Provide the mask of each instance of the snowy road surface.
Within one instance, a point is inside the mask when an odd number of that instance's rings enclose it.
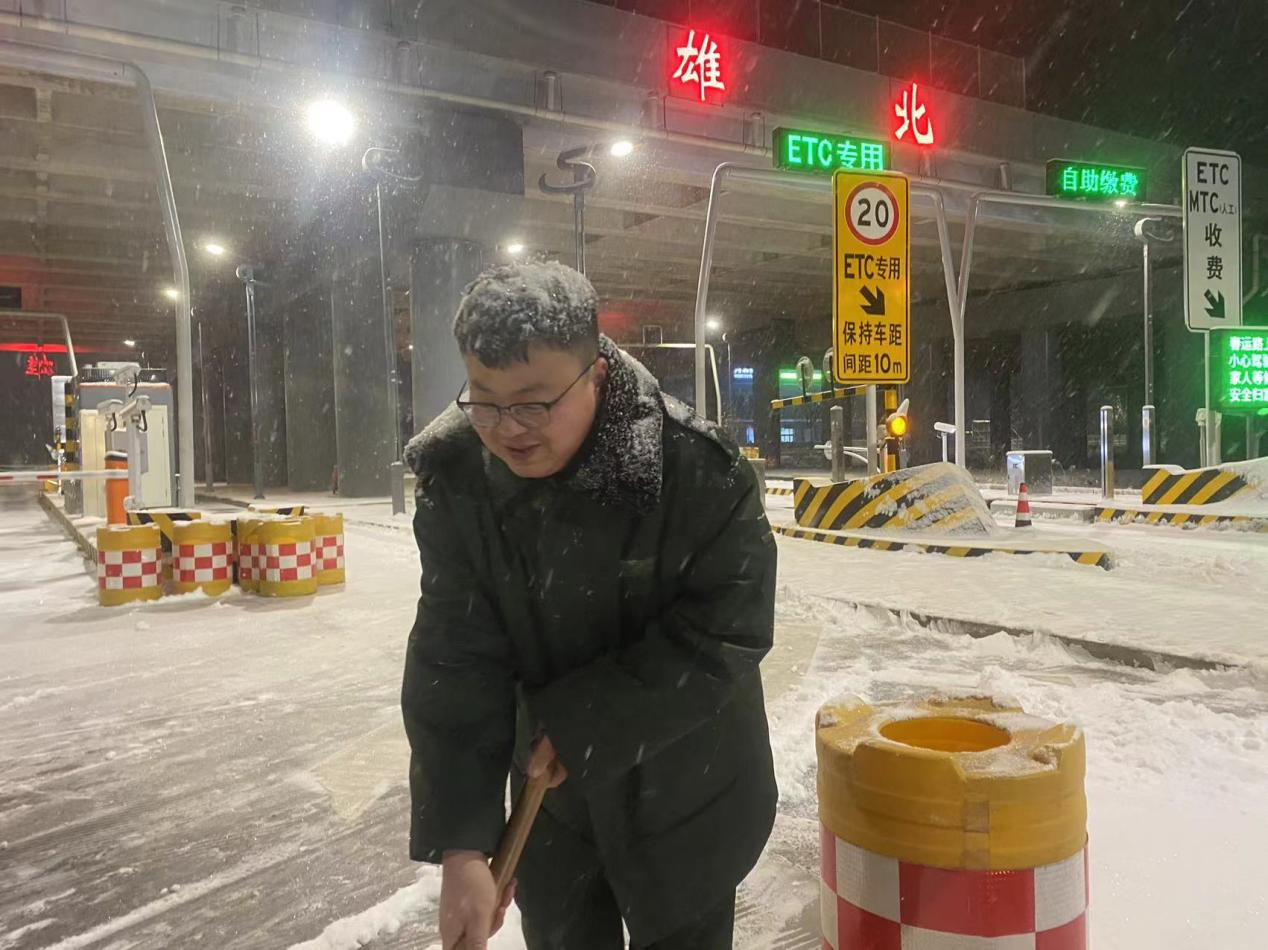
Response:
[[[429,948],[435,943],[436,873],[406,860],[406,754],[397,703],[404,639],[411,621],[417,570],[411,535],[379,515],[348,526],[349,587],[294,604],[231,594],[216,604],[196,595],[134,608],[100,609],[75,550],[26,496],[0,493],[0,948]],[[848,692],[879,701],[934,690],[969,689],[1014,697],[1035,714],[1074,718],[1087,727],[1094,941],[1113,950],[1261,950],[1268,942],[1268,681],[1260,664],[1265,625],[1239,626],[1246,607],[1224,617],[1166,619],[1168,641],[1195,654],[1232,655],[1252,665],[1227,671],[1153,672],[1093,661],[1048,639],[968,638],[905,627],[887,612],[846,608],[826,594],[918,607],[920,598],[951,600],[970,617],[1013,624],[1030,614],[993,592],[1025,589],[1052,624],[1061,619],[1060,602],[1148,595],[1151,570],[1159,588],[1174,587],[1167,565],[1175,560],[1197,589],[1217,585],[1265,604],[1266,542],[1216,537],[1194,546],[1132,532],[1128,587],[1096,586],[1112,574],[1043,559],[955,561],[916,555],[860,552],[782,538],[777,647],[765,668],[782,797],[779,818],[767,854],[742,890],[737,947],[795,950],[815,948],[817,841],[812,713],[823,700]],[[1123,626],[1147,631],[1144,605],[1121,603]],[[1181,611],[1185,592],[1168,588],[1151,601]],[[523,947],[510,928],[493,945]],[[884,583],[896,575],[922,589]]]

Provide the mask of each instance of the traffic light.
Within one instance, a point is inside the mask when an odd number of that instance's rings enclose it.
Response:
[[[902,439],[909,433],[909,399],[905,399],[887,414],[884,420],[886,435],[883,447],[884,471],[895,471],[898,467],[900,456]],[[892,405],[888,397],[887,402]]]

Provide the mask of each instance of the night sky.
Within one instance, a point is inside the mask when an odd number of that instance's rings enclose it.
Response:
[[[1268,166],[1268,0],[1001,0],[992,4],[981,0],[833,0],[839,5],[1025,59],[1029,109],[1184,146],[1192,145],[1237,150],[1249,161]]]

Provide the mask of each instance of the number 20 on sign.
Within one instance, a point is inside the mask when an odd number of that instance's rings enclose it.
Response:
[[[833,178],[834,229],[833,331],[834,339],[834,373],[837,383],[905,384],[910,378],[910,310],[909,185],[906,177],[898,174],[840,171]]]

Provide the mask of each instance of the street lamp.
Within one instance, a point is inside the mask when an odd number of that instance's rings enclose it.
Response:
[[[392,169],[386,159],[401,155],[398,149],[370,147],[362,154],[362,169],[374,178],[377,216],[384,340],[388,391],[388,408],[391,416],[392,430],[393,466],[400,461],[402,453],[402,442],[400,429],[396,340],[395,335],[395,324],[387,280],[384,224],[382,200],[382,185],[385,180],[408,183],[417,183],[422,179],[422,175],[404,175]]]
[[[341,146],[349,142],[356,128],[356,121],[352,113],[340,103],[332,99],[323,99],[310,104],[306,111],[306,119],[309,130],[318,141],[329,146]]]
[[[243,282],[246,298],[246,306],[248,341],[248,364],[253,466],[253,476],[254,498],[264,499],[263,470],[261,448],[260,417],[259,413],[260,405],[257,380],[256,323],[256,282],[253,265],[240,265],[235,272],[237,278]]]
[[[573,172],[573,181],[559,185],[549,183],[545,174],[539,177],[539,187],[545,194],[572,194],[574,206],[574,236],[576,252],[576,268],[580,273],[585,274],[584,194],[593,188],[597,180],[597,171],[594,165],[584,159],[592,157],[600,145],[594,143],[565,150],[558,155],[556,164],[559,169]],[[607,148],[608,154],[617,158],[628,157],[635,149],[635,143],[622,139],[610,143]]]
[[[525,249],[525,244],[518,242],[513,242],[506,245],[505,249],[508,254],[513,256],[517,256],[523,253]]]
[[[226,253],[227,249],[223,244],[213,241],[209,241],[203,244],[203,250],[211,256],[217,258],[221,257]]]
[[[181,295],[179,289],[173,286],[169,286],[162,289],[163,296],[169,300],[174,302],[179,300]]]
[[[124,346],[131,348],[136,348],[136,341],[133,339],[124,339],[123,342]]]

